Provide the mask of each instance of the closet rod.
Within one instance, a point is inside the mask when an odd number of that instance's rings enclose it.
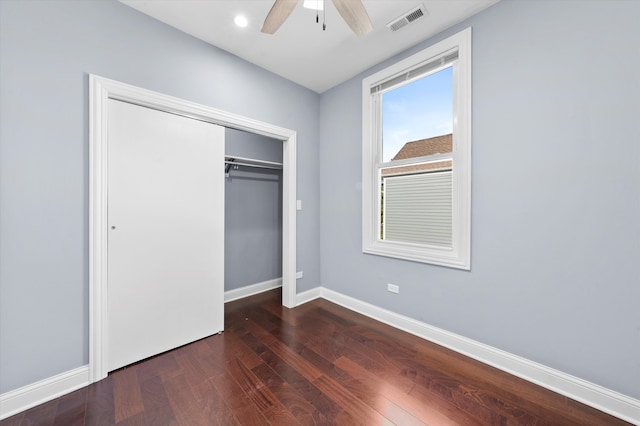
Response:
[[[243,157],[230,155],[225,155],[225,172],[228,176],[231,167],[235,165],[234,169],[239,168],[236,166],[241,166],[259,168],[282,170],[282,163],[257,159]]]
[[[281,170],[282,166],[262,164],[256,164],[241,162],[231,161],[225,160],[225,164],[232,166],[237,166],[252,167],[257,168],[274,169]]]

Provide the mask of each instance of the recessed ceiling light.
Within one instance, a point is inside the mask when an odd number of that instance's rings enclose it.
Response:
[[[304,0],[303,5],[304,8],[315,10],[323,10],[324,2],[324,0]]]
[[[247,27],[248,23],[248,22],[247,18],[241,15],[237,15],[234,19],[234,21],[237,26],[242,28]]]

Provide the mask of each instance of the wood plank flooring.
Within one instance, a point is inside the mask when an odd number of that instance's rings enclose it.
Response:
[[[315,424],[360,425],[620,425],[628,423],[438,346],[382,324],[323,300],[316,300],[294,309],[281,307],[279,289],[225,305],[225,332],[196,342],[111,373],[106,379],[0,422],[1,426],[18,425],[308,425]]]

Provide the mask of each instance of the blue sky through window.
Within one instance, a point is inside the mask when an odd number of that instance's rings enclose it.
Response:
[[[388,162],[393,158],[406,142],[452,133],[453,89],[453,67],[448,67],[443,70],[387,92],[382,95],[383,139],[383,161]]]

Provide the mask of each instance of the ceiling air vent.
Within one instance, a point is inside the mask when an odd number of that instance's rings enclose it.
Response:
[[[390,30],[395,32],[422,17],[427,15],[427,11],[424,5],[421,4],[413,9],[405,13],[401,16],[386,24],[386,25]]]

